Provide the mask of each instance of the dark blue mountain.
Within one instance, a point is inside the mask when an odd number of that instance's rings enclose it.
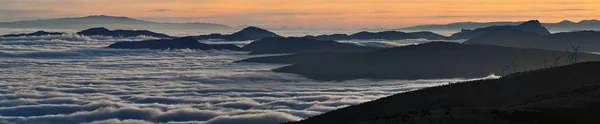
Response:
[[[441,35],[430,32],[408,32],[410,33],[395,31],[385,31],[383,32],[361,32],[349,35],[343,34],[322,35],[316,36],[306,36],[304,37],[309,38],[321,40],[366,40],[373,39],[394,40],[415,39],[439,40],[449,39],[445,36]]]
[[[289,37],[286,38],[282,37],[271,37],[269,38],[264,38],[260,40],[255,41],[243,47],[242,50],[247,51],[251,51],[250,55],[251,54],[270,54],[293,53],[304,53],[327,52],[363,52],[377,50],[378,48],[359,46],[351,44],[342,43],[331,40],[318,40],[309,38]]]
[[[90,36],[103,36],[122,37],[132,37],[145,36],[149,36],[159,38],[171,38],[171,36],[165,34],[157,33],[146,30],[112,30],[112,31],[103,27],[100,27],[96,28],[92,28],[81,31],[76,34]]]
[[[220,50],[240,50],[240,47],[236,46],[237,45],[226,44],[214,45],[210,44],[206,44],[198,42],[198,40],[192,38],[186,37],[182,37],[184,38],[166,39],[153,40],[139,41],[130,41],[118,42],[110,45],[108,48],[131,49],[186,49],[209,50],[213,50],[211,49]]]
[[[450,39],[469,39],[477,37],[485,34],[491,32],[499,30],[515,30],[525,32],[529,32],[538,34],[543,35],[549,35],[550,33],[540,22],[536,20],[532,20],[515,26],[511,25],[498,26],[494,26],[482,28],[475,29],[473,30],[465,29],[461,30],[461,32],[456,33],[451,36],[450,35]]]
[[[36,32],[30,33],[14,34],[8,34],[0,36],[1,37],[15,37],[32,36],[39,36],[56,35],[63,35],[68,33],[60,32],[48,32],[42,31],[38,31]]]
[[[256,40],[271,37],[282,37],[280,36],[267,30],[256,27],[250,26],[232,34],[227,35],[219,34],[212,34],[208,35],[192,36],[192,37],[199,40],[218,39],[224,40],[227,41],[237,41]]]

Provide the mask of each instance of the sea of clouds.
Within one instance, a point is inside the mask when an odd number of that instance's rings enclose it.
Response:
[[[270,70],[286,65],[269,64],[231,63],[234,61],[255,56],[248,55],[244,52],[226,51],[166,50],[128,50],[103,48],[116,41],[134,41],[156,39],[151,37],[122,38],[106,37],[92,37],[72,35],[55,36],[24,37],[12,38],[0,38],[0,123],[173,123],[189,123],[228,124],[232,123],[259,124],[278,123],[303,119],[336,109],[380,98],[397,93],[450,83],[475,79],[404,80],[373,80],[365,79],[340,82],[318,82],[296,75],[270,72]],[[492,76],[484,78],[498,78]]]

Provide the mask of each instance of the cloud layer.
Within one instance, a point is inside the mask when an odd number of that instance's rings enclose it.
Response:
[[[242,52],[224,51],[206,51],[184,50],[167,51],[155,50],[123,50],[102,48],[113,42],[125,40],[142,40],[147,38],[138,38],[124,39],[105,37],[79,37],[70,36],[0,38],[0,123],[93,123],[97,124],[116,123],[195,123],[218,124],[240,123],[255,124],[276,123],[299,120],[336,109],[372,100],[397,93],[454,82],[462,81],[467,79],[413,80],[383,80],[377,81],[365,79],[340,82],[316,82],[296,75],[276,73],[268,71],[283,65],[238,63],[230,63],[240,59],[251,57]]]

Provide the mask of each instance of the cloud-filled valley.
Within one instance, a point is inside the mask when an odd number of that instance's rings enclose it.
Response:
[[[251,124],[276,123],[299,120],[343,107],[357,104],[397,93],[428,87],[474,79],[403,80],[376,80],[364,79],[339,82],[318,82],[296,75],[270,72],[270,70],[284,65],[269,64],[231,63],[237,60],[254,57],[243,52],[226,51],[166,50],[127,50],[102,48],[117,41],[135,41],[154,38],[148,37],[123,38],[63,35],[55,36],[0,38],[0,123],[205,123],[209,124],[246,123]],[[351,42],[376,44],[371,41],[347,41]],[[409,42],[394,42],[399,46]],[[494,75],[486,78],[496,78]]]

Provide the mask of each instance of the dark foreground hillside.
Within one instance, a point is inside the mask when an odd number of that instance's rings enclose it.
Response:
[[[569,124],[595,124],[600,122],[597,117],[600,113],[600,62],[586,62],[566,66],[514,74],[498,79],[473,81],[469,82],[458,83],[399,94],[354,106],[347,107],[293,123],[312,124],[363,123],[367,124],[378,123],[397,123],[426,124],[430,123],[449,124],[492,124],[515,123],[535,123],[544,124],[548,123]]]

